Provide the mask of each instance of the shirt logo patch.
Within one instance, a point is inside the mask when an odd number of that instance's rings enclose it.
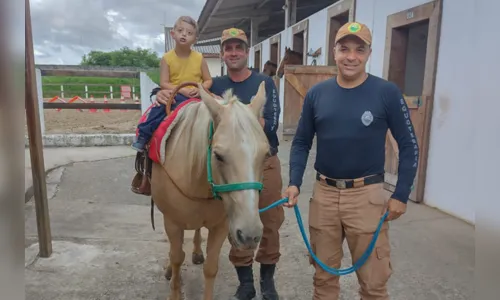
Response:
[[[373,117],[372,113],[370,111],[366,111],[362,114],[361,118],[361,122],[366,126],[368,126],[372,123],[374,118]]]

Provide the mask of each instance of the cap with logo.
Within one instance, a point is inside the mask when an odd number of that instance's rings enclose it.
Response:
[[[246,35],[244,31],[240,29],[234,28],[230,28],[223,31],[221,39],[221,44],[229,40],[239,40],[243,42],[248,45],[248,40]]]
[[[371,45],[372,41],[372,36],[370,31],[368,27],[365,25],[361,23],[355,22],[349,22],[345,24],[339,29],[335,39],[335,44],[340,40],[348,36],[355,36],[359,38],[366,43],[366,44]]]

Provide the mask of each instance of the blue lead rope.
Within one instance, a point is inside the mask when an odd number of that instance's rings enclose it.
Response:
[[[374,248],[379,234],[382,226],[388,214],[388,211],[382,216],[375,232],[369,245],[366,250],[360,258],[351,267],[344,269],[336,269],[328,266],[321,261],[316,256],[312,250],[311,245],[310,245],[306,234],[301,216],[298,205],[294,205],[294,209],[298,224],[302,237],[311,256],[318,265],[324,270],[330,274],[337,276],[347,275],[356,271],[366,262],[372,252]],[[259,210],[259,213],[261,213],[278,206],[288,202],[288,198],[284,198],[266,207]]]

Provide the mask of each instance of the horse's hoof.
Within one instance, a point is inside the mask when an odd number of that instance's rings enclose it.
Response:
[[[170,280],[172,276],[172,269],[169,267],[168,267],[165,273],[165,278],[168,280]]]
[[[200,265],[198,264],[203,264],[204,262],[204,257],[203,253],[199,254],[195,253],[192,253],[192,260],[193,264]]]

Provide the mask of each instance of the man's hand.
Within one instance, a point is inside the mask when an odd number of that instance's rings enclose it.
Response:
[[[406,212],[407,204],[395,199],[391,198],[388,202],[388,206],[387,211],[388,209],[389,213],[386,219],[386,221],[392,221],[397,219]]]
[[[263,118],[259,118],[259,122],[262,127],[264,128],[265,124],[265,119]]]
[[[162,105],[160,104],[167,105],[167,100],[171,97],[172,93],[172,90],[161,90],[157,92],[156,97],[155,105],[158,106]]]
[[[299,190],[296,186],[289,186],[285,191],[283,194],[284,199],[285,198],[288,198],[288,202],[284,204],[284,206],[289,208],[293,207],[297,204],[298,200]]]

